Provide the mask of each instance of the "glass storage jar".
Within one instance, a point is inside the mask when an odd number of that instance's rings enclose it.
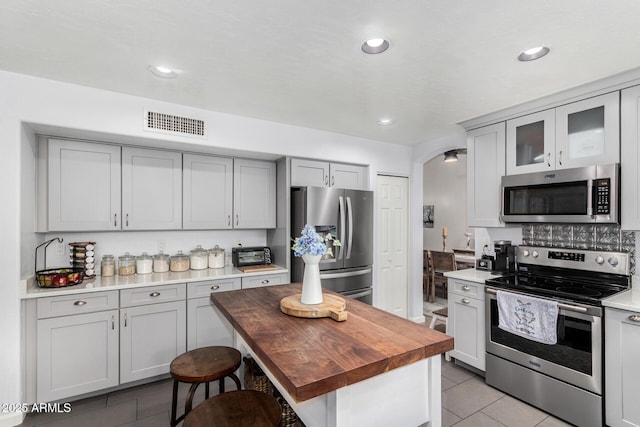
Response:
[[[115,276],[115,260],[114,256],[109,254],[105,254],[102,258],[101,263],[101,276],[106,277]]]
[[[208,252],[200,246],[202,245],[197,245],[197,247],[190,252],[190,268],[194,270],[200,270],[208,268]]]
[[[215,247],[209,250],[209,254],[208,261],[209,268],[213,268],[215,269],[220,268],[224,268],[225,262],[225,250],[216,245]]]
[[[131,275],[135,274],[136,270],[136,266],[135,257],[126,252],[126,253],[118,258],[118,274],[123,276],[127,275]]]
[[[183,251],[178,251],[176,255],[171,256],[170,261],[170,270],[174,272],[178,272],[185,271],[189,270],[190,265],[189,260],[189,256],[183,253]]]
[[[147,254],[147,252],[143,252],[140,256],[136,257],[136,274],[147,274],[152,273],[153,260],[152,257]]]
[[[161,251],[157,254],[153,256],[153,272],[168,272],[170,268],[170,256]]]

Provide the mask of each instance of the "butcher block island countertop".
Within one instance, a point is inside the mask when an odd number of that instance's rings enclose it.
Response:
[[[453,349],[453,338],[419,324],[401,318],[358,301],[346,298],[348,316],[346,321],[338,322],[328,318],[309,319],[290,316],[280,312],[280,299],[301,292],[301,284],[290,284],[210,294],[211,300],[230,322],[241,339],[249,347],[256,358],[295,402],[303,402],[373,378],[425,360],[437,360],[437,392],[430,391],[428,398],[435,397],[440,406],[440,363],[439,354]],[[419,420],[418,424],[434,419],[430,413],[427,420]],[[394,396],[386,395],[387,400],[394,401]],[[440,407],[437,412],[438,425],[440,418]],[[393,387],[384,392],[393,394]]]

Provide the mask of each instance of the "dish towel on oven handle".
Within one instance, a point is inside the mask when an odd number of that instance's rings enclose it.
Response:
[[[499,327],[504,330],[531,340],[546,344],[556,344],[557,336],[558,304],[554,301],[501,291],[497,291],[497,299]]]

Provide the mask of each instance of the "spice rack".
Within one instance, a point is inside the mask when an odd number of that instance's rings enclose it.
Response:
[[[85,278],[91,278],[95,277],[95,269],[96,265],[95,258],[95,242],[73,242],[69,243],[70,249],[71,262],[73,267],[82,269]]]

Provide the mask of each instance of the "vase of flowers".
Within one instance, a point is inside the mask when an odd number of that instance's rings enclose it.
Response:
[[[305,264],[303,276],[303,281],[301,301],[304,304],[319,304],[323,302],[319,265],[321,258],[325,255],[333,255],[332,246],[341,246],[340,242],[329,233],[322,235],[318,234],[313,226],[306,224],[301,232],[301,236],[294,239],[292,247],[295,256],[302,257]]]

